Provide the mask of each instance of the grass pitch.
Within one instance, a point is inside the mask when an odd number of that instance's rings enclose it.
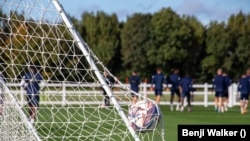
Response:
[[[163,120],[165,128],[165,140],[170,141],[177,141],[178,125],[181,124],[189,124],[193,125],[198,124],[206,125],[215,124],[219,125],[226,124],[250,124],[250,112],[247,113],[243,115],[240,112],[239,106],[236,106],[223,113],[216,113],[213,106],[206,107],[200,106],[193,106],[192,111],[188,112],[186,108],[184,112],[176,111],[170,111],[170,106],[168,105],[162,105],[160,106],[163,116]],[[61,114],[57,114],[53,119],[50,119],[54,121],[60,120],[59,124],[54,124],[54,127],[52,127],[48,124],[52,123],[45,123],[38,125],[44,127],[49,127],[50,126],[50,135],[64,135],[66,134],[73,135],[73,134],[77,135],[76,131],[81,130],[81,125],[74,125],[77,127],[71,127],[72,129],[76,129],[75,131],[67,132],[71,130],[66,130],[67,125],[63,125],[68,123],[67,122],[68,117],[67,119],[66,113],[71,113],[71,114],[67,116],[74,116],[75,120],[76,120],[80,119],[79,112],[80,111],[76,109],[78,108],[72,108],[61,110],[60,111]],[[49,119],[51,115],[48,115],[48,111],[44,110],[39,110],[39,115],[42,116],[47,115],[43,118]],[[45,137],[47,133],[47,131],[42,129],[47,129],[45,128],[41,128],[38,130],[39,134],[40,135],[44,135]],[[52,111],[51,114],[55,113],[57,111]],[[94,117],[94,113],[89,114],[93,114],[93,118]],[[85,138],[81,139],[85,141]],[[42,112],[46,112],[46,114],[45,113],[43,114]],[[86,131],[86,125],[85,127],[84,131],[85,129]],[[53,110],[57,110],[59,109],[55,109]],[[41,119],[42,117],[38,117]],[[110,127],[111,131],[112,127]],[[60,140],[62,139],[57,139]]]
[[[181,124],[189,124],[193,125],[200,124],[244,124],[250,124],[250,114],[249,112],[243,115],[240,114],[240,110],[238,105],[234,107],[229,109],[228,111],[223,113],[219,113],[215,112],[214,107],[210,106],[206,108],[201,106],[194,106],[191,112],[185,111],[181,112],[177,111],[170,111],[170,107],[168,106],[161,106],[161,109],[163,113],[165,128],[165,139],[169,141],[177,141],[178,125]]]

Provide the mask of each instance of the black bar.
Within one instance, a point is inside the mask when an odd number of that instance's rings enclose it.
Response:
[[[178,125],[178,141],[224,141],[228,140],[239,141],[250,141],[250,125]]]

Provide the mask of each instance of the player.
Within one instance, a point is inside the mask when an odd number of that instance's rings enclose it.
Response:
[[[115,78],[110,75],[109,75],[107,71],[104,71],[104,78],[109,87],[112,89],[113,85],[115,82]],[[104,108],[107,108],[107,106],[110,106],[110,99],[106,92],[104,88],[101,89],[103,89],[104,101]]]
[[[181,94],[181,111],[184,111],[184,102],[185,98],[187,98],[188,108],[189,113],[191,110],[191,93],[193,89],[193,81],[191,77],[190,77],[188,73],[186,73],[185,77],[180,81],[180,85],[179,87]]]
[[[225,80],[225,88],[223,98],[223,102],[224,110],[227,111],[228,109],[229,94],[228,90],[232,82],[229,76],[224,72],[222,73],[224,74],[222,74]]]
[[[3,109],[4,95],[4,87],[2,83],[5,83],[6,82],[5,78],[0,70],[0,117],[3,113]]]
[[[174,107],[173,103],[175,94],[176,94],[178,98],[177,101],[176,109],[178,112],[181,101],[181,98],[179,89],[179,85],[181,80],[181,77],[179,75],[179,69],[174,69],[173,75],[172,73],[169,78],[169,82],[171,85],[171,89],[170,104],[170,110],[173,111]]]
[[[247,74],[247,78],[250,79],[250,68],[248,68],[246,72]]]
[[[215,110],[218,112],[224,112],[223,105],[223,98],[225,87],[225,79],[222,75],[222,69],[218,69],[217,72],[217,73],[213,80],[213,91],[215,91],[215,100],[214,98],[215,106]]]
[[[34,123],[36,120],[36,116],[39,105],[39,90],[43,88],[44,86],[43,78],[41,74],[37,71],[35,66],[31,65],[30,67],[29,65],[28,71],[23,77],[21,82],[21,86],[25,89],[27,95],[27,99],[29,108],[29,119],[31,123]]]
[[[156,71],[156,75],[155,73],[152,77],[151,84],[151,90],[154,90],[156,98],[156,102],[159,106],[160,102],[160,99],[162,95],[163,87],[164,83],[166,83],[166,78],[163,74],[161,69],[159,67]]]
[[[250,82],[248,78],[244,73],[239,81],[238,86],[238,91],[240,94],[240,100],[241,114],[245,114],[247,111],[248,102],[249,98],[250,84]]]
[[[250,68],[248,68],[246,72],[247,76],[246,76],[249,80],[250,82]],[[250,92],[249,90],[249,94],[250,96]]]
[[[139,92],[139,88],[140,82],[141,84],[140,78],[137,73],[136,71],[133,71],[131,76],[129,77],[129,81],[131,90],[132,90],[137,93]],[[136,95],[132,92],[131,94],[133,98],[132,101],[133,104],[136,103],[138,96]]]

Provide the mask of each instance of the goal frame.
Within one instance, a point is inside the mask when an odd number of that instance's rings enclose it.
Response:
[[[0,119],[0,140],[29,140],[33,141],[50,140],[127,140],[143,141],[160,140],[165,141],[164,130],[164,122],[162,112],[160,107],[153,99],[153,97],[148,97],[144,91],[138,92],[131,90],[130,86],[120,81],[99,58],[81,35],[73,24],[74,20],[68,15],[59,0],[0,0],[0,43],[0,68],[5,80],[0,80],[5,94],[4,103],[3,115]],[[157,113],[152,113],[147,107],[141,117],[137,115],[131,115],[131,106],[136,103],[133,100],[134,96],[138,96],[137,101],[145,101],[150,102],[149,107],[152,103],[157,109]],[[133,126],[137,121],[145,119],[143,115],[151,117],[146,119],[153,121],[155,126],[141,126],[139,131]],[[99,29],[101,26],[89,26],[87,21],[82,28],[90,29],[95,28]],[[35,71],[30,71],[30,66],[35,67]],[[109,44],[104,44],[104,48],[110,46]],[[138,119],[131,120],[132,116]],[[106,30],[103,34],[107,36]],[[109,81],[110,77],[115,79]],[[42,78],[35,78],[36,75]],[[155,118],[149,116],[153,114]],[[26,82],[24,86],[22,82]],[[83,19],[85,23],[85,16]]]
[[[106,92],[112,102],[113,102],[114,106],[124,122],[128,129],[131,134],[135,140],[136,141],[140,141],[140,140],[134,129],[131,127],[129,122],[125,114],[120,106],[117,101],[110,88],[102,76],[100,72],[95,64],[92,59],[90,54],[87,49],[88,47],[87,43],[84,42],[84,41],[76,30],[73,26],[72,22],[69,20],[62,6],[58,1],[59,0],[53,0],[53,3],[56,9],[60,14],[62,18],[69,30],[73,37],[76,41],[78,46],[83,53],[86,57],[86,59],[94,71],[95,74]]]

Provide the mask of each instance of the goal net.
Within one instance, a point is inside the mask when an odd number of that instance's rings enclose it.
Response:
[[[3,108],[3,101],[4,99],[4,104],[5,110],[1,109],[0,122],[0,140],[3,141],[9,141],[13,140],[13,141],[17,140],[24,141],[26,140],[35,141],[40,139],[31,124],[27,119],[24,113],[18,104],[18,102],[13,96],[8,88],[5,84],[5,82],[0,79],[0,108]]]
[[[61,4],[56,0],[0,0],[0,70],[4,79],[0,79],[1,89],[0,102],[0,140],[17,141],[25,140],[66,141],[107,141],[111,140],[115,141],[119,140],[124,141],[140,140],[147,141],[164,140],[164,133],[161,113],[158,106],[155,107],[157,118],[152,118],[154,127],[148,128],[135,128],[133,123],[136,119],[128,118],[132,103],[131,91],[128,86],[122,83],[109,71],[95,55],[87,44],[80,36],[67,16]],[[115,80],[114,84],[110,86],[104,75],[104,71]],[[141,100],[155,102],[139,94],[135,93]],[[32,67],[36,72],[31,72]]]

